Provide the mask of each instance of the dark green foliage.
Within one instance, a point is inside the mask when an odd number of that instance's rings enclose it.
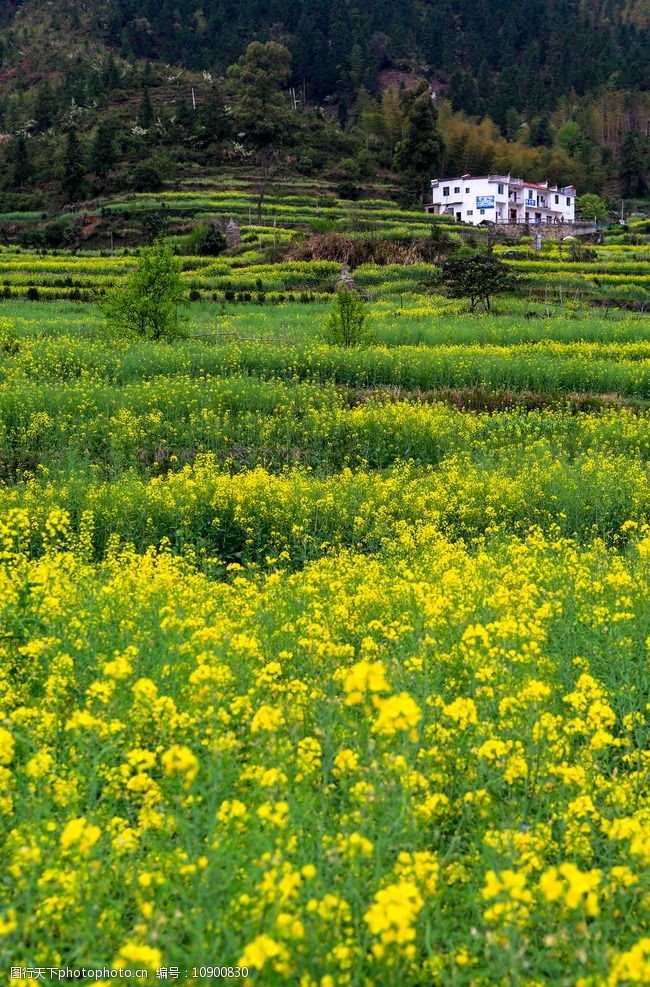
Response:
[[[68,247],[73,244],[79,242],[82,232],[82,228],[80,224],[63,220],[55,220],[45,225],[42,232],[38,234],[43,237],[43,243],[48,247],[54,248],[61,247]]]
[[[67,132],[63,155],[61,184],[63,193],[71,200],[77,200],[84,197],[84,181],[85,167],[83,150],[76,129],[72,128]]]
[[[104,67],[102,73],[102,80],[105,90],[110,91],[118,87],[120,84],[121,79],[119,69],[115,60],[112,54],[110,54]]]
[[[619,175],[622,186],[622,195],[627,196],[645,196],[650,188],[650,137],[644,135],[637,131],[630,131],[623,140],[620,150]]]
[[[0,16],[6,66],[12,70],[0,99],[0,124],[5,133],[27,133],[25,122],[35,120],[28,143],[34,174],[14,167],[6,148],[4,184],[17,189],[50,181],[52,155],[44,149],[47,140],[54,144],[73,121],[84,129],[79,136],[88,146],[87,170],[98,178],[92,194],[116,192],[120,175],[105,176],[114,168],[116,149],[101,125],[107,110],[123,127],[119,152],[133,165],[154,147],[165,148],[180,166],[236,160],[230,141],[256,152],[251,161],[262,170],[259,215],[269,168],[290,158],[292,169],[308,176],[347,158],[357,169],[340,168],[338,176],[365,183],[395,166],[403,176],[402,190],[410,202],[438,170],[440,154],[434,103],[404,90],[402,111],[389,120],[383,114],[381,69],[409,69],[416,77],[444,83],[441,95],[469,116],[491,115],[509,141],[525,139],[531,147],[549,149],[545,159],[537,152],[534,178],[576,183],[581,191],[618,193],[617,180],[625,197],[644,195],[650,185],[644,102],[636,93],[647,88],[650,41],[640,12],[631,16],[629,0],[548,1],[402,0],[365,4],[358,0],[299,0],[288,6],[276,0],[198,4],[193,0],[110,0],[104,3],[24,4],[20,30],[30,60],[19,58],[20,47],[10,29],[16,0]],[[458,145],[451,139],[443,161],[453,174],[510,168],[505,154],[482,153],[488,138]],[[98,53],[91,58],[65,50],[66,35],[78,14],[80,53],[90,30]],[[53,39],[29,38],[31,9],[48,11],[43,24]],[[160,60],[185,69],[209,69],[211,76],[178,79]],[[64,181],[66,198],[79,197],[75,174]],[[150,135],[133,140],[128,133],[136,120]],[[526,159],[517,145],[512,154],[513,169]],[[137,181],[140,189],[155,190],[151,178]],[[191,106],[190,88],[195,87],[196,109]],[[54,148],[61,175],[61,147]],[[626,126],[640,128],[625,137]]]
[[[48,247],[56,248],[65,244],[67,239],[66,233],[67,229],[66,223],[55,221],[46,224],[43,230],[44,240]]]
[[[424,83],[414,91],[406,91],[401,99],[404,116],[402,139],[396,144],[394,160],[395,167],[410,179],[422,199],[431,176],[440,172],[444,147],[443,141],[437,126],[437,114],[428,85]]]
[[[301,0],[289,5],[273,0],[243,3],[231,0],[197,6],[194,0],[109,0],[96,26],[110,46],[131,57],[164,60],[194,68],[223,69],[238,59],[246,43],[254,38],[264,41],[276,36],[281,24],[282,39],[293,55],[296,85],[305,82],[309,100],[337,96],[345,112],[360,84],[375,92],[378,72],[387,65],[428,64],[453,81],[452,92],[456,106],[469,114],[488,112],[494,117],[512,107],[533,117],[554,106],[559,96],[574,90],[578,95],[607,82],[615,72],[620,88],[647,87],[648,32],[629,19],[629,3],[613,0],[605,6],[561,0],[506,2],[499,0],[438,0],[435,4],[418,0],[373,3]]]
[[[149,129],[153,123],[154,115],[153,107],[151,101],[148,88],[146,86],[143,90],[138,115],[138,124],[144,129]]]
[[[12,140],[9,151],[9,159],[11,163],[11,183],[14,188],[21,188],[29,182],[33,174],[33,170],[27,146],[27,142],[24,136],[20,135]]]
[[[209,91],[204,101],[198,108],[196,115],[198,119],[198,127],[201,139],[203,143],[221,142],[231,135],[232,129],[230,118],[226,110],[223,94],[219,86],[212,86]],[[187,115],[192,113],[186,103],[184,111],[179,108],[179,123],[183,126],[191,125],[193,121]]]
[[[193,129],[196,121],[196,115],[190,106],[189,102],[185,99],[178,101],[175,116],[175,123],[183,132],[188,133]]]
[[[531,122],[529,132],[529,142],[531,146],[542,146],[551,147],[553,144],[553,134],[548,116],[545,115],[540,117],[535,117]]]
[[[237,132],[241,132],[247,141],[262,151],[282,141],[289,131],[292,115],[285,87],[290,73],[291,55],[285,47],[274,42],[265,43],[254,42],[248,46],[245,54],[228,71],[228,82],[235,99],[235,124]]]
[[[226,248],[226,239],[221,229],[211,224],[202,224],[197,226],[186,236],[182,238],[181,242],[177,247],[177,252],[189,255],[216,256],[223,252]]]
[[[165,234],[169,221],[169,217],[163,210],[150,210],[144,216],[142,222],[142,229],[148,243],[151,244]]]
[[[467,255],[463,252],[446,259],[442,266],[442,280],[451,297],[460,298],[468,297],[470,301],[470,311],[474,312],[480,305],[486,313],[490,309],[490,300],[492,296],[510,289],[514,284],[514,276],[508,267],[490,255],[477,254]]]
[[[453,109],[457,111],[462,110],[469,115],[480,115],[484,107],[484,103],[480,95],[477,82],[471,74],[465,71],[457,70],[452,75],[449,88],[449,95]]]
[[[125,48],[137,58],[151,58],[157,56],[157,49],[156,30],[152,24],[147,18],[137,15],[127,22],[122,32],[121,39]],[[139,11],[141,5],[135,4],[135,11]],[[155,7],[152,12],[156,13]]]
[[[159,191],[163,185],[162,179],[158,171],[153,164],[143,162],[135,166],[132,179],[133,189],[138,192],[150,192]]]
[[[223,252],[226,247],[226,239],[221,230],[211,224],[202,232],[197,245],[198,249],[198,253],[202,255],[215,256]]]
[[[361,188],[350,181],[343,181],[336,189],[337,196],[341,199],[352,201],[358,201],[362,196],[363,192]]]
[[[46,130],[54,124],[56,116],[56,97],[48,80],[46,79],[37,90],[33,113],[36,124],[36,129],[40,131]]]
[[[90,150],[89,163],[90,170],[101,178],[116,164],[117,156],[115,141],[115,125],[110,121],[104,121],[99,124]]]
[[[28,250],[42,250],[45,246],[45,239],[44,235],[41,231],[32,229],[32,230],[27,229],[20,234],[19,241],[20,246]]]

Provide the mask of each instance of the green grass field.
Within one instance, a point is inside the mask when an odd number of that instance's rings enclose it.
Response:
[[[0,252],[0,585],[0,809],[5,880],[0,889],[0,954],[15,983],[27,983],[40,968],[54,981],[109,984],[128,971],[133,982],[237,983],[328,987],[558,984],[591,987],[650,982],[649,778],[650,328],[645,311],[648,247],[604,243],[592,262],[571,262],[554,248],[506,261],[521,273],[518,294],[497,299],[493,315],[469,315],[463,302],[444,297],[433,265],[367,265],[352,272],[366,299],[373,341],[360,350],[331,346],[324,334],[339,264],[267,261],[258,248],[235,258],[182,258],[185,281],[200,297],[183,307],[185,338],[159,344],[111,335],[91,297],[133,267],[134,257]],[[314,215],[307,198],[285,197],[282,217]],[[402,223],[383,203],[372,206],[379,222]],[[199,208],[219,197],[188,192]]]

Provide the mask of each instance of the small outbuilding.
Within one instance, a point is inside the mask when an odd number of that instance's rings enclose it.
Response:
[[[350,291],[357,291],[357,287],[351,275],[347,265],[343,265],[341,271],[341,272],[336,284],[336,290],[343,289]]]
[[[241,234],[240,227],[232,217],[225,227],[226,246],[229,248],[239,245],[241,242]]]

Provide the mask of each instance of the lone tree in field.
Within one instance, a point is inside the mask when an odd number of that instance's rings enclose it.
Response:
[[[272,41],[264,43],[256,41],[249,44],[245,54],[227,70],[227,84],[234,98],[234,121],[236,129],[256,152],[260,165],[260,179],[257,206],[257,220],[261,222],[263,203],[273,163],[293,124],[286,88],[291,69],[291,54],[284,46]]]
[[[175,337],[181,334],[181,326],[178,315],[178,306],[185,299],[186,291],[169,245],[157,240],[151,247],[142,248],[137,267],[118,284],[108,291],[100,301],[100,306],[110,326],[120,332],[137,335],[145,339],[158,340]]]
[[[475,312],[480,305],[486,313],[490,310],[490,300],[492,296],[508,290],[514,286],[514,276],[507,266],[490,255],[477,254],[470,256],[452,256],[445,260],[442,266],[442,280],[450,296],[456,298],[469,298],[471,312]]]
[[[371,333],[365,304],[356,291],[339,282],[331,311],[325,327],[324,335],[327,342],[347,348],[361,346],[371,341]]]

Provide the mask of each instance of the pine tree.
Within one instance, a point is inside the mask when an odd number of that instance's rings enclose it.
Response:
[[[199,123],[205,142],[220,142],[229,135],[231,129],[230,120],[226,110],[223,95],[219,87],[212,85],[204,101],[200,106],[198,111]]]
[[[536,117],[531,120],[528,141],[531,146],[536,146],[553,147],[553,134],[548,116],[544,116]]]
[[[292,113],[284,87],[290,75],[291,55],[285,47],[274,42],[265,43],[253,42],[237,63],[228,69],[227,79],[236,101],[235,116],[235,128],[243,134],[247,142],[256,149],[260,163],[260,178],[257,205],[258,222],[261,222],[262,209],[273,160],[277,155],[278,146],[287,138],[292,121]]]
[[[34,106],[34,118],[36,122],[36,126],[39,131],[44,131],[51,127],[54,121],[56,109],[56,99],[49,82],[46,78],[38,89]]]
[[[411,181],[423,202],[427,185],[432,176],[440,173],[444,148],[444,143],[437,124],[437,113],[427,84],[423,83],[415,90],[404,94],[402,102],[405,113],[402,136],[395,149],[394,161],[395,167]]]
[[[265,43],[253,42],[242,57],[228,69],[227,76],[236,101],[235,117],[238,129],[242,131],[248,141],[261,151],[281,142],[288,132],[292,116],[287,96],[283,89],[290,75],[291,55],[285,47],[274,42]]]
[[[144,86],[141,101],[138,113],[138,124],[144,129],[148,130],[152,125],[154,117],[154,112],[149,93],[148,87]]]
[[[22,188],[28,183],[33,175],[33,169],[27,147],[27,142],[24,136],[20,135],[13,139],[10,149],[9,158],[12,164],[11,179],[11,183],[14,188]]]
[[[103,71],[103,82],[105,89],[109,92],[120,85],[121,79],[119,69],[111,52],[107,61]]]
[[[630,131],[623,140],[620,150],[619,169],[619,175],[622,186],[622,195],[627,196],[645,196],[650,186],[650,139],[644,136],[638,131]]]
[[[62,178],[61,185],[63,191],[72,201],[83,197],[85,168],[83,150],[76,131],[72,127],[67,133],[63,157]]]
[[[103,121],[98,127],[90,151],[89,164],[90,170],[100,177],[104,176],[115,164],[117,157],[115,145],[115,128],[113,123],[109,121]]]

